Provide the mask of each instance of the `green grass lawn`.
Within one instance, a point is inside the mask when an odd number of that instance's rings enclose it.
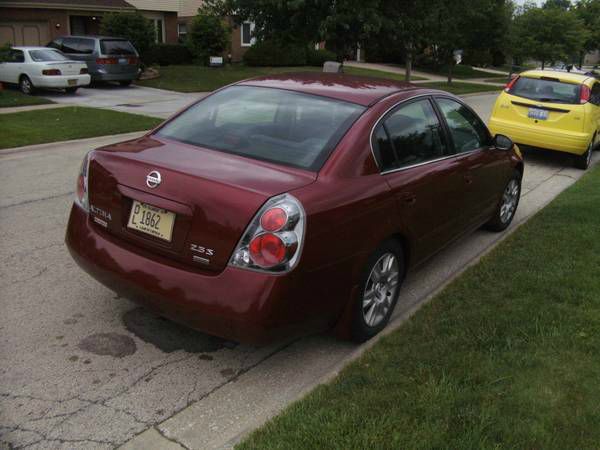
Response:
[[[9,148],[35,144],[93,137],[145,130],[152,128],[161,122],[161,120],[145,116],[101,109],[80,107],[65,107],[63,108],[51,109],[4,114],[0,114],[0,130],[2,130],[2,138],[0,142],[0,148]]]
[[[427,83],[420,83],[416,86],[422,86],[427,87],[433,89],[438,89],[450,92],[456,95],[460,95],[472,93],[485,92],[493,92],[501,89],[501,86],[493,86],[482,84],[475,83],[457,82],[453,82],[451,85],[446,82],[429,82]]]
[[[490,79],[485,79],[484,82],[489,83],[504,83],[504,84],[508,82],[508,79],[506,78],[499,79],[497,78],[492,78]]]
[[[347,367],[333,382],[319,387],[302,400],[295,403],[240,445],[238,449],[513,449],[598,449],[600,438],[600,242],[598,238],[598,212],[600,208],[600,168],[596,168],[450,285],[399,329],[384,338],[358,360]]]
[[[25,95],[18,91],[14,89],[6,88],[6,87],[2,90],[0,90],[0,108],[11,107],[34,105],[50,104],[54,102],[40,97],[35,96],[31,96]]]
[[[460,79],[485,78],[506,78],[508,75],[497,74],[475,69],[471,66],[465,65],[456,65],[453,70],[453,77]],[[430,73],[443,76],[447,75],[447,67],[442,67],[438,69],[422,68],[414,69],[423,72]]]
[[[221,68],[212,68],[198,65],[164,66],[159,68],[161,77],[151,80],[136,81],[138,85],[182,92],[205,92],[212,91],[228,84],[242,80],[259,76],[291,72],[301,72],[305,71],[316,72],[321,72],[323,68],[310,66],[294,67],[250,67],[241,64],[227,65]],[[345,73],[353,75],[369,76],[379,78],[384,78],[404,81],[405,75],[387,72],[350,67],[344,67]]]

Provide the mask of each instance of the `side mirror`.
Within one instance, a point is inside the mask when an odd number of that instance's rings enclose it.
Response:
[[[514,145],[513,141],[508,137],[504,135],[500,134],[497,134],[493,139],[492,144],[496,149],[501,150],[508,151],[512,149]]]

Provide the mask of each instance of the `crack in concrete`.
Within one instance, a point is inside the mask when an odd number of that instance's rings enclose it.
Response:
[[[14,207],[38,202],[43,201],[51,200],[55,199],[74,195],[75,191],[71,191],[69,192],[55,195],[42,198],[35,199],[25,200],[21,202],[9,204],[8,205],[0,206],[0,210],[6,209]]]
[[[172,438],[168,436],[161,430],[156,426],[152,427],[158,432],[160,436],[161,436],[165,439],[176,444],[180,446],[186,450],[191,450],[190,448],[183,443],[174,438]]]

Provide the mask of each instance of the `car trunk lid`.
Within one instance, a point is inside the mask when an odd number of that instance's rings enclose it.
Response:
[[[148,136],[139,139],[99,149],[94,153],[90,163],[89,180],[90,213],[92,220],[99,228],[144,251],[161,255],[176,264],[192,265],[201,270],[219,272],[225,267],[242,234],[262,204],[272,196],[298,188],[314,182],[316,174],[298,169],[288,168],[154,137]],[[131,212],[135,201],[174,213],[175,218],[170,242],[130,227]],[[148,175],[155,171],[160,173],[160,184],[153,188],[147,182]]]
[[[60,70],[62,75],[79,75],[82,68],[87,68],[85,64],[77,61],[63,61],[59,62],[46,62],[45,65],[50,69],[56,69]]]

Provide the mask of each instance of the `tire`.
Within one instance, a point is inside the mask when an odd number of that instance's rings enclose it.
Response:
[[[119,84],[124,87],[126,87],[130,85],[131,85],[132,81],[133,80],[125,80],[123,81],[119,81]]]
[[[583,155],[575,156],[575,167],[582,170],[587,170],[590,165],[592,160],[593,148],[593,140],[589,145],[587,151]]]
[[[502,197],[496,209],[492,218],[484,227],[495,232],[500,232],[505,230],[511,224],[519,204],[521,191],[522,174],[516,170],[508,182],[503,191]]]
[[[391,240],[385,242],[371,255],[361,276],[359,294],[353,305],[352,312],[351,334],[353,341],[360,343],[370,339],[384,329],[388,323],[398,299],[401,286],[403,282],[405,273],[405,265],[402,247],[397,241]]]
[[[69,87],[64,90],[68,93],[71,94],[72,94],[76,93],[79,88],[80,87]]]
[[[19,80],[19,88],[22,93],[26,95],[31,95],[35,93],[35,88],[33,84],[27,75],[22,75]]]

